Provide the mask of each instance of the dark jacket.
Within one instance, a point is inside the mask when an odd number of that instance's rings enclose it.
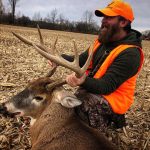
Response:
[[[140,52],[138,48],[128,48],[119,54],[118,56],[112,64],[108,69],[106,73],[103,77],[99,79],[95,79],[89,76],[87,76],[85,81],[81,86],[89,92],[97,94],[104,94],[104,95],[112,93],[116,89],[126,80],[128,79],[137,73],[139,65],[140,65]],[[103,55],[105,51],[109,51],[109,52],[119,45],[122,44],[128,44],[135,45],[141,47],[141,35],[138,31],[132,30],[131,31],[125,38],[124,38],[118,41],[113,42],[108,44],[101,44],[100,46],[95,53],[93,57],[93,65],[92,72],[94,69],[98,64],[99,60]],[[80,56],[80,66],[83,66],[88,56],[88,51],[84,51]],[[73,56],[68,56],[64,54],[62,56],[66,59],[70,61],[73,61]]]

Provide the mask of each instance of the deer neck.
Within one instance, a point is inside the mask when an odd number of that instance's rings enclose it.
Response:
[[[39,137],[42,137],[43,140],[44,136],[46,139],[45,135],[49,138],[49,142],[50,141],[54,139],[60,135],[62,130],[63,131],[67,129],[65,128],[70,128],[70,125],[75,122],[77,122],[75,116],[74,118],[74,113],[73,109],[69,109],[62,106],[59,103],[53,102],[43,111],[42,115],[37,119],[37,120],[31,128],[30,131],[31,131],[31,135],[33,135],[33,137],[31,137],[33,143],[39,139]]]
[[[40,117],[40,118],[44,119],[43,118],[47,120],[48,121],[50,121],[50,123],[56,125],[56,124],[59,125],[64,124],[66,121],[67,120],[70,118],[74,117],[74,110],[72,109],[67,108],[56,102],[52,102],[50,105],[50,107],[48,107],[45,109]]]
[[[56,95],[58,96],[57,94],[53,94],[51,102],[45,109],[42,113],[36,120],[36,121],[32,127],[33,128],[37,128],[37,126],[42,129],[43,128],[45,128],[45,124],[47,126],[49,126],[50,130],[54,132],[61,128],[65,125],[68,120],[72,120],[73,118],[73,121],[76,117],[75,116],[74,109],[70,108],[67,108],[63,106],[59,103],[57,102],[56,97],[57,99]],[[38,130],[40,130],[39,128]]]

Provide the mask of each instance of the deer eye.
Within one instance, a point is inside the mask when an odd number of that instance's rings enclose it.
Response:
[[[36,96],[33,98],[37,101],[42,101],[43,99],[44,98],[40,96]]]

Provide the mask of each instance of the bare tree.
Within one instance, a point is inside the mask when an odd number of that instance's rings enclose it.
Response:
[[[20,18],[24,15],[20,12],[22,11],[18,11],[16,15],[15,14],[16,19]]]
[[[93,16],[94,18],[93,12],[86,10],[83,14],[83,19],[86,24],[90,24],[94,22]]]
[[[57,12],[58,14],[57,9],[55,9],[51,11],[50,15],[52,23],[55,23],[56,22]]]
[[[57,22],[58,22],[57,17],[58,13],[56,9],[53,10],[49,13],[47,15],[45,19],[43,20],[49,23],[53,23],[53,24]]]
[[[8,0],[9,3],[11,7],[12,21],[13,25],[14,24],[15,18],[15,13],[16,5],[19,0]]]
[[[65,23],[65,18],[63,14],[59,14],[58,19],[58,23],[61,24]]]
[[[42,19],[40,12],[35,12],[32,19],[35,21],[41,21]]]
[[[2,15],[5,11],[2,1],[3,0],[0,0],[0,15]]]
[[[51,17],[49,16],[51,16],[49,12],[46,17],[44,19],[45,22],[50,23],[51,21]]]

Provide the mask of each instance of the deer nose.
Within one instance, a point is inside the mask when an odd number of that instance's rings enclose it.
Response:
[[[7,102],[5,103],[0,104],[0,114],[1,114],[5,117],[9,117],[13,118],[14,116],[14,115],[8,112],[6,105]]]
[[[1,103],[0,106],[0,110],[5,109],[3,110],[7,110],[7,108],[5,104],[7,103],[5,102],[6,103]]]
[[[0,104],[0,113],[3,114],[7,112],[7,106],[6,108],[5,103],[1,103],[3,104]]]

